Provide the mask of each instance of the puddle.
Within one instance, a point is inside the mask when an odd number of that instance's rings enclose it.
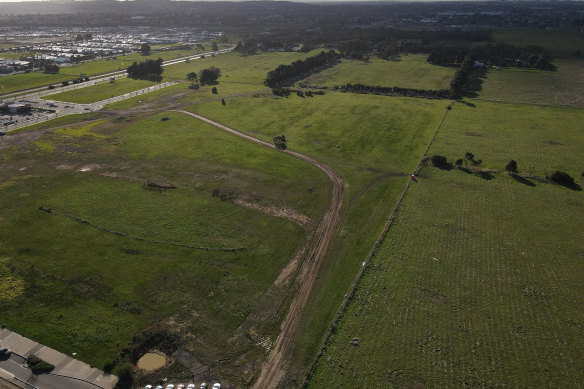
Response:
[[[166,365],[166,356],[162,354],[154,353],[146,353],[138,360],[137,365],[140,369],[150,371],[155,370]]]

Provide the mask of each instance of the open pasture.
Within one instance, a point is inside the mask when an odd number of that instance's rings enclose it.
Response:
[[[557,71],[546,71],[531,69],[508,68],[496,69],[490,69],[483,80],[482,89],[479,93],[479,98],[484,99],[530,104],[558,105],[584,107],[584,60],[580,59],[567,58],[554,60],[553,64],[557,67]]]
[[[583,380],[582,368],[583,350],[581,346],[583,314],[579,308],[584,301],[580,285],[584,255],[580,243],[584,238],[584,232],[579,226],[584,203],[582,192],[532,179],[516,180],[506,174],[474,175],[458,169],[446,170],[426,166],[412,185],[382,246],[372,261],[310,380],[309,388],[334,387],[432,388],[459,387],[577,387]],[[456,103],[428,153],[449,156],[456,150],[473,152],[490,167],[517,155],[521,172],[522,161],[531,161],[535,171],[548,170],[560,160],[579,171],[584,169],[576,154],[560,146],[552,151],[535,150],[531,138],[562,136],[565,143],[577,148],[584,148],[584,140],[573,122],[576,111],[480,103],[474,109]],[[547,111],[550,120],[555,115],[556,126],[537,127],[537,111]],[[508,125],[492,126],[498,116],[514,119]],[[482,138],[463,134],[482,127]],[[502,145],[510,146],[515,155],[510,155]]]
[[[331,320],[336,313],[345,294],[375,241],[412,172],[450,102],[444,101],[335,93],[323,95],[304,99],[292,94],[289,98],[255,97],[228,99],[226,107],[217,102],[194,105],[191,110],[261,139],[271,141],[273,136],[284,134],[289,148],[315,157],[335,169],[343,178],[345,185],[344,203],[340,225],[331,243],[299,325],[292,363],[287,377],[301,379],[305,373],[305,367],[311,363]]]
[[[238,367],[217,365],[216,360],[226,355],[245,354],[247,359],[263,353],[263,349],[236,331],[250,313],[261,315],[263,307],[257,305],[283,268],[304,244],[307,236],[330,201],[330,186],[325,174],[298,159],[248,143],[180,113],[164,112],[154,116],[105,119],[85,125],[75,125],[44,133],[27,131],[4,137],[0,149],[0,194],[4,200],[0,206],[0,285],[11,285],[11,291],[0,297],[3,325],[66,353],[76,352],[78,358],[98,367],[118,356],[137,334],[147,329],[166,328],[181,336],[181,346],[190,349],[199,363],[219,369],[226,381],[239,379]],[[309,222],[303,226],[282,217],[275,217],[232,202],[230,198],[307,215]],[[277,329],[279,312],[263,315],[263,334]],[[177,244],[218,249],[245,248],[236,252],[199,250]],[[148,182],[173,184],[176,190],[146,186]],[[86,220],[90,225],[77,222],[70,217]],[[272,303],[286,295],[275,294]],[[39,207],[51,209],[51,213],[40,211]]]
[[[301,82],[312,85],[332,87],[339,86],[349,83],[377,86],[436,90],[441,89],[448,89],[456,68],[431,65],[426,61],[427,55],[423,54],[402,54],[397,61],[388,61],[372,56],[369,61],[349,60],[343,60],[340,64],[312,75]]]
[[[465,158],[465,152],[472,152],[476,158],[483,160],[482,167],[503,171],[510,158],[517,161],[520,172],[542,177],[558,169],[568,172],[574,177],[579,177],[584,170],[584,162],[580,156],[580,151],[584,141],[584,134],[581,130],[584,119],[584,111],[575,108],[563,107],[546,107],[473,101],[474,107],[458,103],[446,119],[444,125],[448,129],[438,133],[435,149],[440,145],[439,154],[445,156],[453,163],[456,159]]]

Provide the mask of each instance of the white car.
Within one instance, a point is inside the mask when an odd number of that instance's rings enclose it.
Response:
[[[212,388],[213,389],[221,389],[221,387],[220,383],[215,383]]]
[[[152,385],[147,385],[143,388],[146,389],[152,389]]]
[[[202,383],[200,387],[200,389],[207,389],[207,384],[206,383]]]
[[[168,384],[166,387],[166,389],[173,389],[175,388],[174,384]]]
[[[195,384],[189,384],[187,387],[187,389],[196,389],[195,386]]]
[[[185,387],[185,385],[183,384],[178,384],[177,387],[177,389],[184,389]]]

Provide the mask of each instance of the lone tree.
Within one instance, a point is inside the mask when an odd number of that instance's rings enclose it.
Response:
[[[214,94],[218,94],[218,91],[216,87],[213,87],[212,90],[213,95]]]
[[[140,50],[142,54],[143,55],[145,56],[150,55],[151,51],[151,46],[147,43],[143,43],[141,46]]]
[[[470,153],[471,152],[466,152],[465,156],[465,160],[468,161],[473,161],[474,159],[474,154]]]
[[[198,76],[196,72],[189,72],[186,77],[187,81],[191,82],[191,86],[195,88],[195,84],[198,84],[199,78],[198,80]]]
[[[506,164],[505,169],[506,171],[510,173],[517,173],[518,171],[517,167],[517,163],[515,160],[511,160]]]
[[[213,42],[212,45],[212,51],[216,51],[220,50],[218,48],[218,44],[215,42]]]
[[[221,73],[220,69],[213,66],[209,67],[211,68],[204,69],[200,72],[199,77],[201,84],[212,83],[214,82],[220,77]]]
[[[273,139],[274,144],[277,150],[286,150],[287,146],[286,145],[286,139],[284,135],[280,135],[282,136],[275,136]]]

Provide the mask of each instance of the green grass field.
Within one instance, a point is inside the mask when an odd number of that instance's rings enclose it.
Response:
[[[583,268],[581,243],[584,231],[578,227],[584,205],[582,192],[535,180],[515,180],[505,174],[494,174],[488,179],[456,169],[450,171],[427,167],[422,169],[418,182],[413,183],[381,248],[366,271],[357,291],[318,364],[308,387],[438,388],[451,387],[577,387],[583,379],[581,360],[584,355],[581,346],[583,314],[579,307],[584,303],[579,281]],[[584,164],[570,148],[582,149],[584,142],[579,126],[584,114],[575,110],[480,103],[474,108],[457,104],[447,118],[428,154],[450,155],[473,151],[492,167],[514,155],[538,172],[554,170],[561,160],[572,171],[584,171]],[[566,145],[548,149],[531,138],[552,139],[561,136]],[[482,138],[463,133],[483,127]],[[501,118],[513,119],[510,123],[496,120]]]
[[[333,93],[303,99],[296,96],[274,99],[270,96],[230,99],[224,108],[218,101],[193,106],[192,110],[256,137],[269,141],[276,135],[285,134],[289,148],[316,157],[335,169],[345,181],[345,194],[340,225],[321,268],[310,299],[301,318],[291,365],[287,377],[301,380],[321,343],[323,335],[338,309],[345,294],[375,241],[423,151],[449,103],[444,101]]]
[[[369,62],[354,60],[343,60],[341,64],[312,75],[302,82],[310,85],[325,86],[340,86],[348,83],[390,87],[396,87],[422,89],[447,89],[456,69],[455,68],[435,66],[430,64],[426,61],[427,55],[421,54],[411,54],[407,55],[401,55],[398,61],[387,61],[373,56]]]
[[[562,105],[584,107],[584,59],[556,59],[553,64],[557,67],[557,71],[545,71],[513,68],[493,69],[489,70],[483,81],[482,89],[479,93],[479,98],[532,104]]]
[[[459,158],[464,158],[465,152],[472,152],[476,159],[482,159],[484,167],[502,171],[509,160],[513,159],[518,162],[520,172],[541,176],[559,169],[567,172],[574,176],[579,176],[584,170],[584,163],[579,156],[579,151],[584,141],[584,133],[580,130],[584,117],[584,110],[564,107],[544,107],[484,102],[475,101],[476,107],[459,104],[445,122],[448,126],[447,130],[438,134],[437,138],[440,142],[440,151],[452,162]]]
[[[141,89],[156,85],[159,83],[157,82],[127,78],[119,78],[114,83],[104,82],[92,86],[46,96],[43,99],[86,104],[96,102],[120,95]]]
[[[534,28],[525,28],[515,27],[498,29],[493,31],[493,40],[513,44],[522,47],[526,47],[529,45],[535,45],[543,47],[550,56],[557,57],[571,57],[573,53],[579,50],[584,54],[584,33],[575,28],[573,29],[568,28],[560,29],[545,30]]]
[[[277,331],[280,314],[262,311],[261,301],[284,265],[293,257],[330,201],[330,185],[325,175],[315,168],[297,159],[241,140],[185,115],[165,112],[149,117],[130,116],[67,127],[48,133],[27,132],[5,136],[0,151],[0,194],[6,201],[0,204],[0,272],[2,325],[66,353],[77,352],[77,357],[98,367],[115,358],[137,333],[162,326],[184,337],[181,346],[190,349],[201,364],[219,369],[226,381],[239,382],[240,370],[215,361],[226,355],[241,355],[248,360],[263,354],[263,349],[237,331],[251,313],[263,316],[263,332]],[[308,216],[312,221],[304,227],[285,219],[268,215],[212,196],[213,189],[267,207],[287,208]],[[57,214],[70,214],[110,230],[147,239],[218,248],[246,247],[241,252],[214,252],[134,240],[95,229]],[[147,181],[170,182],[178,189],[154,190],[144,186]],[[286,296],[284,292],[269,294],[273,305]],[[56,215],[38,211],[40,206],[52,208]]]

